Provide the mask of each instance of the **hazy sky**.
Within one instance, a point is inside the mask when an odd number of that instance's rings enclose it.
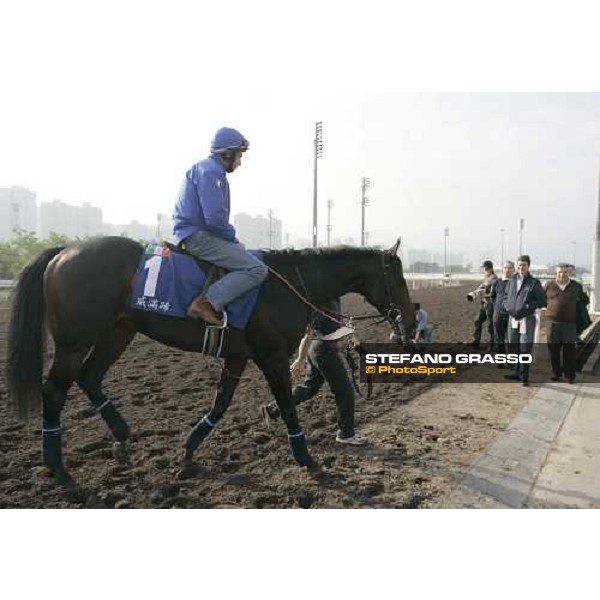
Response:
[[[320,241],[325,242],[326,199],[334,199],[333,237],[360,237],[360,184],[363,174],[375,180],[366,220],[371,242],[389,245],[401,234],[404,247],[442,251],[444,226],[450,227],[450,252],[462,252],[473,260],[500,255],[500,228],[506,228],[506,257],[518,252],[518,219],[525,218],[524,246],[536,262],[573,258],[573,241],[577,241],[577,263],[588,263],[597,209],[600,160],[600,93],[412,93],[401,91],[405,75],[411,89],[437,89],[421,75],[434,68],[441,89],[453,89],[443,71],[447,47],[433,49],[412,34],[410,24],[420,17],[413,10],[392,21],[384,2],[349,3],[343,13],[325,3],[230,2],[207,5],[195,2],[143,3],[20,2],[3,3],[0,48],[2,75],[0,102],[0,186],[23,185],[37,192],[38,202],[59,198],[74,205],[87,201],[103,208],[105,221],[154,223],[156,212],[170,213],[183,174],[190,165],[206,156],[214,129],[226,125],[239,128],[252,142],[241,169],[230,177],[233,212],[265,213],[271,208],[294,239],[311,237],[314,121],[324,121],[324,158],[319,163]],[[470,59],[479,89],[494,89],[487,66],[498,68],[516,58],[511,48],[479,65],[473,46],[453,37],[453,54]],[[537,63],[537,71],[519,73],[522,81],[547,73],[535,54],[521,57],[524,68]],[[444,14],[429,27],[431,35],[444,34]],[[422,71],[415,67],[418,53]]]

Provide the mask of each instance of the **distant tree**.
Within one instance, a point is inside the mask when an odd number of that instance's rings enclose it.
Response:
[[[51,232],[47,238],[39,240],[34,233],[23,230],[15,230],[15,236],[4,242],[0,242],[0,279],[16,279],[23,268],[40,253],[44,250],[48,248],[67,245],[74,242],[63,235]]]

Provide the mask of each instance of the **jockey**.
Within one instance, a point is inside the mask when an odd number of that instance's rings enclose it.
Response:
[[[224,321],[220,313],[227,304],[264,281],[268,273],[267,267],[259,260],[246,252],[244,246],[236,239],[236,231],[230,223],[230,192],[226,174],[231,173],[241,165],[242,155],[249,147],[249,142],[237,130],[225,127],[217,131],[211,143],[211,155],[193,166],[186,173],[174,210],[174,237],[192,255],[226,269],[230,272],[209,287],[204,297],[200,296],[193,301],[188,311],[188,316],[202,319],[213,326],[222,326]]]

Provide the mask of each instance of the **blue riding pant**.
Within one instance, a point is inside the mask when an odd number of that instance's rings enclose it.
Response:
[[[207,231],[198,231],[185,239],[185,247],[188,252],[199,258],[231,271],[222,278],[211,285],[206,292],[205,297],[217,311],[221,311],[225,306],[249,290],[259,285],[264,281],[268,274],[267,266],[258,259],[245,251],[241,244],[224,240]]]

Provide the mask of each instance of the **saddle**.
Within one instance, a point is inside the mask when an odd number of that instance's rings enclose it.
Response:
[[[210,285],[225,275],[227,271],[204,260],[200,260],[186,251],[183,247],[164,242],[160,244],[150,244],[145,249],[132,282],[131,306],[134,310],[150,312],[168,317],[189,318],[188,311],[192,303],[203,296]],[[227,326],[242,330],[246,327],[257,300],[260,288],[254,288],[232,302],[227,307]],[[206,345],[213,348],[218,353],[222,344],[222,334],[225,326],[213,326],[207,323],[206,330],[215,341],[206,340]],[[205,353],[214,354],[206,349]]]
[[[187,316],[193,319],[201,319],[206,323],[207,328],[225,329],[227,326],[227,314],[224,310],[220,315],[205,297],[208,289],[212,283],[222,277],[226,270],[188,253],[185,249],[184,243],[180,242],[181,253],[194,259],[195,263],[200,267],[204,274],[204,284],[201,293],[193,299],[187,311]],[[172,253],[177,248],[166,242],[165,245]]]
[[[209,287],[215,282],[223,277],[227,272],[227,270],[205,260],[199,258],[186,251],[184,242],[180,242],[178,246],[166,241],[161,244],[172,252],[181,254],[193,258],[196,263],[204,273],[206,278],[200,295],[204,295]]]

